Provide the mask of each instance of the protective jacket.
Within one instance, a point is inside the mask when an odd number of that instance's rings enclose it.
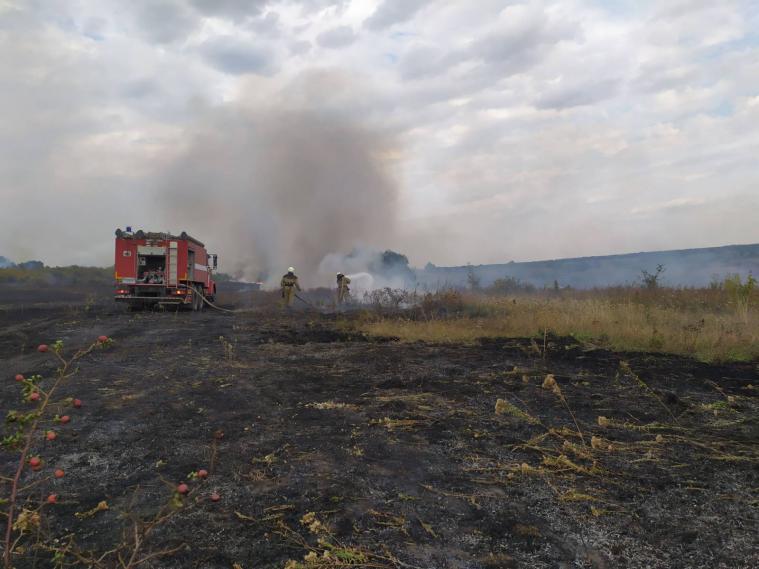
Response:
[[[348,285],[349,285],[351,281],[350,278],[344,275],[337,276],[337,297],[338,303],[344,303],[348,298],[349,292],[350,290]]]
[[[299,291],[301,290],[298,280],[297,276],[291,273],[287,273],[282,277],[280,285],[283,289],[286,288],[291,288],[293,287]]]
[[[351,282],[350,278],[344,275],[341,276],[337,278],[337,283],[338,289],[343,289],[348,290],[349,288],[348,286]]]
[[[280,285],[281,287],[281,295],[284,300],[285,305],[289,307],[292,305],[295,295],[296,288],[299,292],[301,289],[298,282],[298,277],[292,273],[287,273],[282,277]]]

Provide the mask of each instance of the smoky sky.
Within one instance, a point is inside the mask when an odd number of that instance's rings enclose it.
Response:
[[[390,141],[343,116],[326,112],[285,110],[270,106],[252,111],[238,103],[208,112],[190,132],[188,148],[170,166],[162,181],[160,207],[168,222],[175,227],[190,227],[219,251],[227,269],[246,278],[274,282],[292,265],[308,284],[331,284],[332,276],[318,273],[319,264],[326,255],[350,250],[355,246],[378,247],[396,230],[397,188],[391,171],[382,156],[389,150]]]
[[[112,264],[114,228],[123,225],[196,234],[221,256],[223,270],[276,273],[291,263],[314,279],[324,255],[348,253],[356,247],[399,250],[416,266],[500,262],[759,242],[759,169],[759,13],[755,0],[477,0],[133,0],[4,0],[0,10],[0,254],[18,261],[38,258],[49,264]]]

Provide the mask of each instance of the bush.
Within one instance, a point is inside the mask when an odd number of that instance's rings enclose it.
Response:
[[[740,275],[736,274],[728,276],[723,283],[724,289],[727,293],[739,316],[746,322],[748,321],[748,314],[752,296],[756,288],[757,281],[750,273],[744,284]]]
[[[641,270],[641,278],[644,288],[651,290],[659,289],[660,283],[660,279],[661,275],[665,270],[664,265],[660,264],[656,267],[655,273],[651,273],[646,270]]]
[[[459,292],[455,290],[446,290],[438,292],[426,294],[423,298],[420,307],[423,314],[426,318],[443,318],[461,314],[464,309],[464,302],[463,295]]]
[[[399,309],[401,306],[414,304],[418,300],[415,292],[402,289],[393,289],[389,287],[383,288],[364,293],[363,301],[378,309],[385,309],[389,308],[395,310]]]
[[[495,280],[491,286],[486,289],[486,292],[490,294],[507,294],[530,293],[535,292],[536,288],[535,286],[529,283],[525,283],[516,278],[507,276],[503,278]]]

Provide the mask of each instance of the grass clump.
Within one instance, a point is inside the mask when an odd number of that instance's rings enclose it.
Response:
[[[580,343],[622,351],[659,352],[691,356],[704,361],[749,361],[759,358],[759,319],[755,313],[759,292],[745,284],[740,288],[730,280],[725,286],[706,289],[645,289],[627,288],[587,291],[535,292],[514,296],[446,292],[424,297],[413,310],[366,319],[359,324],[363,331],[373,335],[397,338],[402,341],[424,341],[444,343],[471,343],[486,337],[531,338],[542,348],[547,333],[574,338]]]
[[[358,406],[350,404],[341,402],[331,401],[326,401],[324,402],[315,402],[306,404],[305,407],[310,408],[321,410],[356,410]]]
[[[537,424],[541,421],[507,401],[499,398],[496,402],[495,407],[495,415],[508,415],[526,423],[533,424]]]

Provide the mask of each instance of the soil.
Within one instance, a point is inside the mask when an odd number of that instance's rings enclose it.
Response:
[[[30,499],[57,492],[59,504],[44,507],[44,530],[62,545],[71,534],[82,551],[106,552],[121,540],[129,523],[123,513],[148,519],[174,499],[174,487],[183,480],[192,488],[181,509],[150,532],[144,553],[180,548],[141,566],[160,568],[279,568],[314,551],[313,568],[355,565],[408,568],[666,568],[707,567],[746,568],[759,566],[759,367],[755,364],[708,365],[680,357],[587,350],[568,339],[524,340],[486,340],[473,345],[403,344],[350,331],[351,316],[308,311],[283,312],[263,305],[240,313],[130,313],[109,304],[73,304],[0,309],[0,398],[3,410],[26,409],[13,374],[53,376],[54,358],[36,353],[35,345],[62,340],[67,354],[104,333],[115,343],[80,360],[79,372],[64,384],[60,395],[82,398],[83,408],[64,410],[73,417],[52,444],[41,439],[34,449],[46,462],[41,473],[25,473],[25,481],[44,479],[52,468],[64,468],[65,478],[42,482]],[[31,547],[15,559],[17,568],[50,566],[50,553]],[[3,475],[13,471],[14,452],[2,451]],[[201,467],[211,471],[206,481],[191,480],[187,475]],[[110,509],[85,514],[105,500]],[[208,500],[214,490],[222,496],[218,503]]]

